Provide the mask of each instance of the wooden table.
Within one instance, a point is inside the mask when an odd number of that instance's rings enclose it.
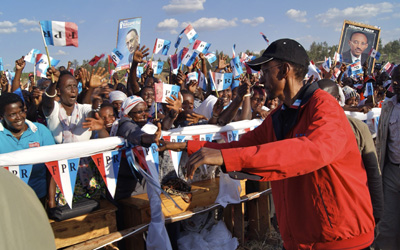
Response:
[[[109,202],[105,200],[101,200],[99,209],[88,214],[83,215],[73,218],[58,222],[50,219],[49,221],[53,230],[57,249],[73,245],[117,231],[115,211],[118,209]]]

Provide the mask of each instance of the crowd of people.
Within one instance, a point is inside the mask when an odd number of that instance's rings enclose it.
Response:
[[[400,136],[400,67],[396,67],[390,75],[376,65],[372,73],[365,62],[363,75],[347,75],[349,64],[337,62],[328,72],[322,68],[318,77],[308,75],[309,59],[301,45],[289,39],[273,42],[258,59],[246,62],[256,73],[245,73],[232,80],[233,84],[218,91],[213,90],[209,79],[206,90],[199,87],[198,77],[201,73],[208,80],[210,67],[202,52],[193,65],[178,70],[177,75],[169,68],[167,76],[155,75],[148,61],[149,52],[145,45],[134,50],[126,82],[116,72],[112,76],[103,68],[90,71],[81,66],[72,73],[68,67],[48,68],[47,77],[34,81],[33,75],[29,74],[29,85],[21,85],[21,76],[26,64],[23,57],[15,61],[15,76],[11,83],[3,73],[1,77],[0,115],[0,153],[48,145],[84,141],[112,136],[124,137],[130,144],[148,147],[154,142],[160,146],[160,182],[164,183],[172,179],[188,177],[197,180],[201,179],[198,166],[204,164],[221,165],[221,172],[244,172],[246,177],[253,176],[255,180],[272,181],[279,226],[286,249],[310,248],[321,249],[332,249],[336,246],[351,249],[367,248],[373,243],[375,224],[380,221],[375,246],[384,249],[400,249],[400,215],[398,211],[400,170]],[[243,136],[238,143],[220,144],[193,142],[167,143],[161,139],[161,130],[204,124],[223,126],[231,122],[252,119],[264,119],[263,125]],[[95,199],[110,198],[92,160],[88,157],[80,160],[74,200],[86,197]],[[52,208],[66,204],[62,194],[44,164],[37,164],[33,168],[29,183],[45,208]],[[144,191],[146,187],[139,173],[133,171],[124,155],[121,162],[114,202],[118,207],[118,201]],[[373,108],[382,108],[376,142],[364,123],[350,117],[346,118],[344,111],[368,113]],[[186,150],[190,156],[187,164],[180,174],[175,173],[169,154],[161,151],[166,149]],[[155,85],[158,81],[180,86],[179,93],[166,98],[166,103],[155,103]],[[222,54],[212,72],[232,73],[232,67]],[[368,82],[372,82],[374,93],[364,98],[364,91]],[[157,131],[153,134],[145,132],[145,126],[151,126]],[[144,72],[138,78],[137,68],[144,64]],[[123,219],[119,215],[118,226],[123,229]]]

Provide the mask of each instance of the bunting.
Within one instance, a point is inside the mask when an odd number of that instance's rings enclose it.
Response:
[[[9,166],[3,167],[13,174],[22,180],[23,180],[27,185],[32,171],[32,164],[28,164],[26,165]]]
[[[119,150],[115,150],[113,151],[109,151],[93,155],[92,154],[92,158],[100,173],[109,191],[110,195],[114,198],[116,188],[119,169],[120,165],[121,157],[121,151]]]
[[[80,157],[74,159],[62,160],[58,161],[54,161],[45,163],[50,173],[54,179],[60,190],[63,194],[70,208],[72,208],[73,195],[75,186],[76,178],[78,170]]]

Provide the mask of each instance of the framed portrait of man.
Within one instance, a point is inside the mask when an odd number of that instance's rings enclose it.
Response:
[[[134,17],[136,18],[120,19],[118,23],[117,42],[116,48],[123,56],[116,67],[116,70],[121,70],[130,68],[130,63],[132,62],[133,54],[140,42],[141,21],[141,17]]]
[[[380,28],[375,26],[368,25],[345,20],[343,24],[339,46],[338,51],[342,56],[343,62],[347,64],[351,64],[355,63],[359,60],[362,66],[367,60],[369,71],[369,75],[373,70],[375,58],[369,58],[369,53],[371,50],[371,48],[377,49],[379,43],[380,33]]]

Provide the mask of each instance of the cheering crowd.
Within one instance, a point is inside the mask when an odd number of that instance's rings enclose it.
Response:
[[[148,147],[155,142],[160,148],[160,182],[165,183],[173,179],[188,177],[195,180],[207,179],[197,167],[201,164],[221,165],[221,172],[239,171],[257,176],[256,180],[272,181],[280,231],[286,249],[302,249],[308,247],[319,249],[334,249],[334,245],[349,249],[365,249],[374,243],[374,228],[377,233],[375,249],[400,249],[400,215],[399,211],[400,155],[400,66],[387,73],[376,64],[372,73],[365,62],[362,75],[348,75],[348,63],[334,63],[328,71],[321,66],[317,75],[309,73],[309,59],[304,49],[294,41],[287,39],[283,46],[277,41],[271,44],[260,58],[242,62],[254,70],[231,79],[232,84],[221,89],[211,84],[210,72],[225,74],[233,71],[225,55],[220,55],[215,67],[210,66],[202,52],[192,65],[178,70],[176,74],[170,69],[164,75],[155,75],[148,62],[149,51],[144,45],[134,50],[126,82],[115,72],[111,77],[103,67],[90,72],[82,66],[71,73],[70,66],[47,69],[47,77],[35,80],[31,74],[25,86],[20,80],[26,63],[23,57],[15,61],[15,76],[11,83],[4,73],[1,77],[0,116],[0,154],[33,147],[82,141],[113,136],[124,137],[130,144]],[[204,124],[226,125],[232,121],[265,119],[261,126],[231,145],[197,144],[193,142],[168,143],[161,140],[161,130]],[[80,160],[74,196],[75,202],[83,197],[92,199],[109,198],[103,181],[89,156]],[[46,208],[66,205],[62,194],[44,164],[36,164],[33,169],[28,183]],[[139,173],[133,173],[126,158],[122,156],[114,202],[144,192],[145,185]],[[344,115],[344,110],[367,113],[374,108],[382,108],[376,139],[372,139],[371,133],[365,124]],[[165,149],[188,150],[190,164],[177,175]],[[179,92],[166,98],[166,103],[156,103],[157,85],[160,81],[181,87]],[[273,168],[263,168],[258,153],[270,150],[270,154],[263,155]],[[260,145],[258,150],[242,152],[232,149]],[[199,75],[208,80],[206,90],[199,86]],[[373,94],[364,97],[367,84],[372,82]],[[319,140],[339,140],[346,141],[333,145]],[[137,78],[137,68],[144,64],[144,72]],[[280,150],[285,150],[299,156],[282,155]],[[123,229],[123,219],[119,215],[118,226]],[[298,198],[288,193],[295,188]],[[322,152],[307,143],[319,145]],[[216,151],[199,150],[202,146]],[[296,218],[301,213],[305,214],[304,219]],[[284,87],[276,84],[285,80]],[[304,148],[296,153],[297,147]],[[306,204],[298,207],[297,202]],[[340,126],[346,127],[338,132]]]

